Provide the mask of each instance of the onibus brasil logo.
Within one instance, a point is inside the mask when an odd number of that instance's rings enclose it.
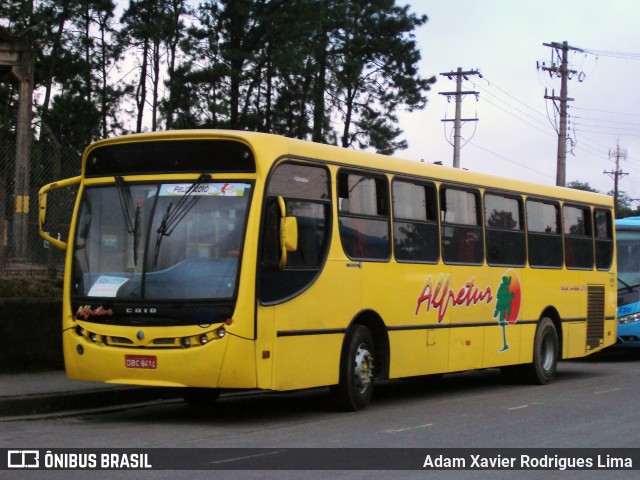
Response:
[[[440,274],[434,283],[432,275],[428,275],[416,303],[415,316],[417,316],[423,306],[428,314],[431,308],[437,311],[438,324],[442,322],[449,307],[460,307],[469,308],[481,304],[491,305],[495,297],[495,304],[493,314],[502,330],[503,347],[498,351],[505,351],[509,349],[506,334],[506,326],[515,324],[519,316],[521,304],[521,285],[516,271],[508,268],[501,277],[501,281],[495,293],[491,286],[479,287],[473,276],[460,288],[456,290],[450,286],[450,274]]]

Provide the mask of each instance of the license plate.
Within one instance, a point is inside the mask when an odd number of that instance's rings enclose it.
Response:
[[[157,368],[157,356],[139,355],[125,355],[125,364],[127,368],[153,369]]]

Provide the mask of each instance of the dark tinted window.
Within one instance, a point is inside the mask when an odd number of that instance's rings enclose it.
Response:
[[[596,267],[599,269],[608,270],[611,266],[613,258],[612,222],[611,210],[594,209],[595,241]]]
[[[590,209],[587,207],[577,207],[564,205],[563,210],[563,221],[565,240],[565,261],[567,268],[592,269],[594,264],[594,255],[592,234]]]
[[[341,240],[345,252],[351,259],[374,260],[381,260],[390,258],[389,206],[387,178],[383,177],[372,176],[344,171],[339,173],[338,178],[339,223]]]
[[[521,198],[510,197],[497,194],[486,193],[484,197],[486,248],[487,262],[491,265],[505,265],[524,266],[526,259],[526,245],[523,225],[522,202]]]
[[[170,140],[166,141],[151,141],[102,146],[95,149],[88,156],[85,168],[86,177],[97,176],[161,173],[197,173],[208,172],[212,173],[229,172],[255,172],[255,163],[252,151],[248,146],[240,142],[225,140]]]
[[[394,254],[397,260],[413,262],[437,262],[439,257],[439,249],[438,228],[436,214],[437,210],[437,199],[435,186],[430,184],[418,184],[410,182],[395,180],[393,184],[394,240]]]
[[[477,190],[464,190],[442,186],[440,193],[440,203],[442,227],[441,239],[443,260],[447,263],[483,264],[483,247],[482,228],[480,220],[480,196]]]
[[[536,267],[562,267],[563,263],[563,251],[562,236],[560,226],[560,221],[559,206],[557,203],[532,200],[527,200],[526,205],[526,212],[528,235],[528,256],[530,265]]]

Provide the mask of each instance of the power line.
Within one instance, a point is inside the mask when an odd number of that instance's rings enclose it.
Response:
[[[469,140],[466,142],[477,148],[506,161],[537,173],[550,178],[554,178],[554,176],[540,171],[523,164],[514,161],[504,156],[494,152],[486,148],[476,144]]]
[[[640,53],[618,52],[614,51],[610,51],[587,49],[582,49],[583,52],[597,56],[617,58],[621,59],[632,60],[640,60]]]
[[[539,126],[533,124],[525,120],[511,112],[508,111],[493,103],[489,99],[484,98],[485,102],[502,111],[514,117],[524,123],[546,134],[553,135],[552,133],[539,127]],[[540,122],[534,118],[526,115],[536,121]],[[522,111],[515,109],[522,113]]]
[[[544,117],[545,115],[541,112],[515,97],[492,81],[483,76],[483,78],[487,83],[488,85],[498,89],[509,97],[531,110],[538,115]],[[478,87],[481,88],[483,87]]]
[[[587,129],[578,128],[574,130],[577,132],[588,133],[594,134],[607,135],[611,136],[612,135],[619,137],[621,135],[619,130],[613,131],[607,131]],[[640,130],[637,134],[630,134],[626,133],[621,136],[628,137],[640,138]]]
[[[483,91],[488,95],[505,104],[510,108],[520,113],[526,117],[530,118],[531,120],[544,126],[547,124],[536,118],[506,101],[485,88],[482,87],[473,82],[471,82],[473,86],[478,88]],[[516,115],[504,109],[488,100],[485,96],[483,100],[508,114],[513,116],[523,122],[546,133],[550,133],[545,130],[542,130],[538,127],[530,123]],[[508,95],[515,100],[532,110],[540,116],[544,117],[544,114],[532,108],[505,92]]]
[[[640,130],[640,124],[636,123],[632,123],[619,121],[602,119],[586,117],[578,116],[573,115],[572,118],[575,119],[580,120],[580,122],[573,122],[578,123],[585,125],[592,126],[597,126],[599,125],[594,125],[590,123],[583,124],[581,121],[600,123],[604,123],[607,125],[615,124],[619,125],[623,125],[631,127],[636,127]],[[611,127],[614,128],[619,128],[617,127]]]
[[[572,105],[572,109],[588,111],[598,112],[610,114],[621,115],[629,116],[640,117],[640,114],[636,114],[623,112],[609,111],[610,110],[592,109],[579,107],[573,106]]]

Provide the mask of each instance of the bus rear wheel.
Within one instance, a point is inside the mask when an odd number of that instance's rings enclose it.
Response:
[[[550,383],[555,376],[559,354],[559,341],[557,332],[553,322],[548,316],[541,319],[538,325],[534,342],[533,363],[529,364],[524,367],[524,378],[529,383],[543,385]]]
[[[374,347],[373,338],[368,328],[359,324],[348,337],[345,351],[341,359],[340,374],[340,380],[338,385],[332,387],[332,394],[339,408],[349,411],[361,410],[367,407],[372,397],[374,382]]]

